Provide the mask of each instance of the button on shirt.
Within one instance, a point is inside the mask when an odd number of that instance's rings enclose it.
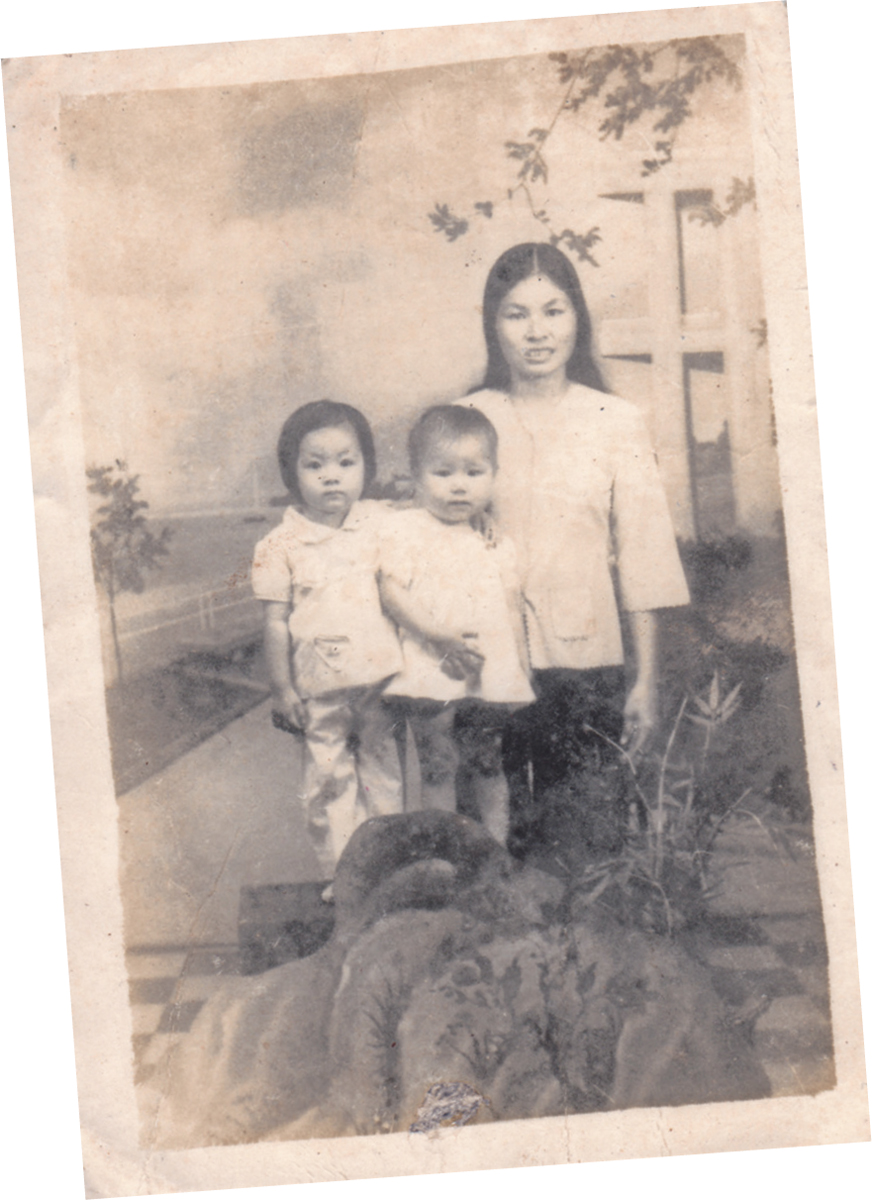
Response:
[[[512,538],[518,551],[531,662],[534,668],[564,667],[586,669],[623,663],[623,649],[612,567],[616,567],[622,608],[629,611],[646,611],[690,602],[665,495],[653,453],[640,412],[630,402],[572,383],[559,401],[513,400],[501,393],[481,390],[457,402],[481,410],[495,426],[499,440],[495,510],[501,528]]]
[[[341,527],[335,528],[310,521],[293,507],[286,510],[282,523],[257,544],[252,567],[252,585],[255,596],[261,600],[292,604],[289,620],[295,686],[302,697],[320,696],[348,688],[375,685],[396,673],[403,664],[395,627],[382,612],[378,589],[380,504],[368,500],[353,505]]]

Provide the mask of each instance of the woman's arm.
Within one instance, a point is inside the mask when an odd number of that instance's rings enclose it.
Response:
[[[627,613],[636,664],[636,677],[628,693],[624,708],[624,720],[621,743],[631,759],[641,752],[657,723],[657,701],[658,679],[657,661],[658,645],[656,612],[651,610]]]
[[[291,639],[288,624],[291,606],[288,602],[264,601],[264,649],[275,711],[280,712],[292,724],[303,730],[305,726],[305,706],[292,684],[290,662]]]
[[[613,512],[621,601],[627,611],[636,666],[636,676],[626,700],[623,743],[631,754],[639,753],[649,738],[658,718],[657,609],[686,605],[690,598],[679,554],[669,506],[653,450],[641,416],[629,407],[624,415],[623,433],[616,457],[616,471],[613,483]]]
[[[382,605],[388,616],[397,624],[423,640],[431,643],[446,660],[452,659],[459,664],[465,673],[478,673],[484,661],[483,656],[469,644],[468,639],[474,639],[479,631],[452,630],[434,623],[431,615],[411,597],[407,589],[390,576],[382,574],[379,583]]]

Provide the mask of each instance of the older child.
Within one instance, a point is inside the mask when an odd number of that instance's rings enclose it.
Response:
[[[399,626],[404,668],[386,687],[385,696],[403,697],[403,711],[411,726],[420,763],[423,807],[454,809],[456,802],[479,818],[496,838],[505,843],[508,826],[508,788],[500,766],[500,729],[509,712],[534,700],[523,662],[525,657],[519,594],[511,542],[483,533],[497,466],[497,437],[492,423],[476,409],[437,405],[423,414],[410,433],[409,454],[419,508],[396,512],[385,520],[381,564],[382,604]]]
[[[286,422],[277,445],[281,475],[294,504],[286,510],[282,523],[257,544],[252,571],[253,590],[264,606],[265,649],[273,695],[275,724],[305,738],[305,765],[302,798],[310,836],[325,878],[332,879],[338,859],[356,827],[369,817],[402,811],[401,771],[390,719],[380,700],[384,682],[403,666],[395,629],[381,610],[377,581],[379,546],[374,519],[375,504],[362,499],[377,473],[372,434],[364,416],[351,406],[324,400],[301,406]],[[331,887],[325,888],[324,899],[332,899]]]

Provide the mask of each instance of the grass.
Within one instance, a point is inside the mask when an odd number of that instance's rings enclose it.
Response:
[[[118,796],[131,790],[261,702],[269,694],[259,647],[255,644],[227,655],[209,654],[192,655],[169,666],[132,679],[108,689],[106,694],[113,772]]]
[[[799,822],[811,837],[811,810],[805,767],[799,692],[790,621],[787,566],[782,545],[774,540],[742,543],[733,538],[722,546],[695,546],[684,554],[694,602],[691,608],[662,614],[663,709],[669,716],[658,740],[634,763],[615,743],[624,785],[632,799],[629,832],[624,847],[606,859],[585,864],[576,882],[581,902],[605,906],[629,923],[669,934],[701,922],[718,887],[714,853],[718,836],[741,823],[763,830],[781,853],[791,854],[791,836]]]

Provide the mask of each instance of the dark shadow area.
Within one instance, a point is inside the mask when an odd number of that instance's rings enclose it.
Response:
[[[334,908],[320,899],[325,882],[306,882],[297,884],[282,884],[243,888],[240,895],[239,928],[240,972],[244,974],[256,974],[290,961],[306,957],[320,949],[330,938],[334,925]]]
[[[663,736],[669,736],[671,718],[685,696],[705,696],[716,671],[722,697],[741,684],[735,715],[718,730],[709,750],[708,802],[718,811],[737,799],[746,789],[775,816],[810,825],[811,803],[805,763],[805,747],[791,613],[786,548],[781,538],[751,539],[734,536],[718,542],[701,542],[681,548],[693,600],[691,608],[663,612],[661,622]]]

